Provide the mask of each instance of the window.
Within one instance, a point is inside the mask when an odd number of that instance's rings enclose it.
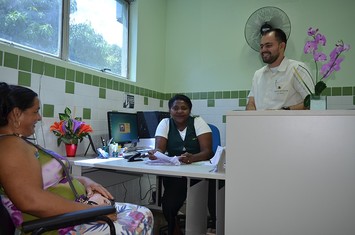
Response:
[[[0,3],[0,40],[51,55],[102,71],[109,71],[122,77],[127,77],[128,51],[128,18],[129,0],[44,0],[34,0],[30,1],[20,0],[2,0]]]
[[[76,5],[72,4],[70,8],[69,35],[69,60],[73,61],[103,70],[106,69],[116,74],[127,77],[127,43],[128,35],[127,31],[128,5],[122,0],[93,0],[89,1],[85,0],[76,0]]]
[[[22,1],[18,0],[2,0],[0,3],[0,36],[1,40],[19,45],[49,54],[59,57],[60,53],[61,24],[62,13],[61,0],[48,1],[46,0]]]

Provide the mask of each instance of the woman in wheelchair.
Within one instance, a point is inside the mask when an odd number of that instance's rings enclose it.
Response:
[[[30,89],[21,86],[11,85],[1,82],[0,87],[0,194],[2,203],[8,211],[15,226],[20,229],[23,222],[39,218],[43,218],[86,209],[91,207],[110,204],[113,197],[103,186],[86,177],[71,177],[67,171],[68,163],[64,157],[33,144],[28,138],[34,133],[36,123],[42,119],[39,113],[40,102],[36,93]],[[117,203],[113,203],[118,212],[107,216],[114,222],[117,234],[151,234],[153,227],[153,216],[150,210],[144,207],[127,203]],[[95,222],[70,227],[46,233],[47,234],[108,234],[109,229],[106,223]]]

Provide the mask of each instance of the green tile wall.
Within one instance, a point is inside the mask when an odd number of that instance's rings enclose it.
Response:
[[[75,92],[75,83],[70,81],[66,81],[65,86],[65,93],[74,94]]]
[[[224,91],[223,94],[223,99],[230,99],[231,98],[231,94],[230,91]]]
[[[28,58],[21,56],[20,55],[19,62],[19,70],[28,71],[26,72],[31,72],[32,62],[32,60]]]
[[[119,91],[124,91],[125,83],[120,83],[119,86]]]
[[[239,98],[239,94],[238,96],[239,92],[237,91],[231,91],[231,97],[232,99]]]
[[[76,71],[75,80],[75,81],[79,83],[83,83],[84,81],[84,73],[82,72]]]
[[[106,88],[106,78],[100,77],[100,87],[102,88]]]
[[[20,85],[30,87],[31,85],[31,73],[23,72],[22,71],[18,71],[18,85]]]
[[[56,66],[56,71],[55,69],[56,74],[56,78],[62,79],[65,80],[66,70],[65,68],[58,66]]]
[[[42,113],[43,117],[50,117],[50,118],[54,117],[54,105],[48,104],[43,104],[43,109]]]
[[[18,67],[18,57],[17,55],[5,52],[4,59],[4,67],[8,67],[10,68],[17,69]]]
[[[89,108],[83,108],[83,119],[91,119],[91,109]]]
[[[353,95],[353,91],[352,87],[343,87],[343,90],[342,95],[345,96],[349,96]]]
[[[109,79],[107,79],[107,84],[106,84],[108,89],[113,89],[113,81]]]
[[[341,96],[341,88],[339,87],[334,87],[330,89],[332,90],[332,96]]]
[[[223,92],[221,91],[216,91],[218,92],[214,92],[216,93],[215,96],[216,99],[222,99],[223,97]]]
[[[325,89],[322,93],[322,95],[329,96],[331,96],[331,87],[330,89],[329,87]]]
[[[43,74],[44,68],[44,62],[36,60],[33,60],[32,67],[32,72],[38,74]]]
[[[84,84],[91,85],[92,85],[92,80],[93,76],[90,74],[85,73],[84,80]]]
[[[102,88],[100,88],[99,91],[99,98],[106,99],[106,89]]]
[[[210,99],[214,99],[215,97],[215,92],[208,92],[207,94],[207,98]]]
[[[118,91],[119,86],[119,82],[117,81],[112,81],[112,88],[113,90]]]
[[[71,69],[67,69],[66,72],[66,80],[74,82],[75,80],[75,71]]]
[[[239,98],[239,102],[238,106],[242,107],[246,106],[247,103],[247,99],[245,98]]]
[[[93,76],[93,78],[92,85],[98,87],[100,86],[100,78],[97,76]]]
[[[208,101],[207,99],[207,107],[215,107],[215,100],[213,100],[209,99]]]
[[[71,94],[75,94],[75,83],[82,83],[93,86],[100,87],[99,92],[99,97],[106,100],[106,89],[109,89],[144,96],[144,104],[148,105],[149,98],[160,99],[160,107],[163,107],[164,101],[169,99],[177,93],[163,93],[149,89],[140,87],[127,83],[105,78],[90,74],[47,63],[11,53],[0,51],[0,66],[2,65],[9,68],[18,69],[18,85],[31,86],[31,72],[37,74],[42,74],[60,79],[66,80],[65,87],[65,92]],[[208,107],[215,107],[215,99],[238,99],[238,106],[245,106],[247,101],[247,95],[249,94],[249,90],[235,90],[233,91],[218,91],[194,92],[182,93],[194,100],[206,100]],[[347,86],[349,87],[328,87],[323,91],[322,95],[331,96],[353,96],[354,103],[355,105],[355,87]],[[87,109],[84,109],[86,119],[91,117],[91,110]],[[49,105],[44,105],[44,109],[50,110]]]
[[[50,64],[46,63],[44,65],[44,74],[47,76],[54,77],[55,73],[55,65]]]

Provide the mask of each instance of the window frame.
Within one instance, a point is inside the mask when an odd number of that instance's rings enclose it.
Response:
[[[126,77],[121,75],[110,71],[103,68],[98,68],[85,64],[74,61],[69,59],[69,31],[70,27],[69,23],[70,19],[70,0],[61,0],[61,7],[62,5],[61,14],[61,22],[59,22],[59,27],[60,35],[57,36],[59,41],[58,46],[58,55],[48,52],[44,51],[16,42],[1,38],[0,42],[3,43],[36,53],[36,54],[45,55],[50,57],[59,59],[59,60],[85,68],[96,71],[100,71],[121,79],[129,80],[130,74],[129,75],[130,59],[130,23],[130,5],[135,0],[120,0],[126,3],[127,9],[127,42],[122,44],[122,52],[121,56],[125,55],[126,64],[125,62]],[[124,52],[123,47],[126,47]],[[114,1],[119,1],[117,0],[111,0]]]

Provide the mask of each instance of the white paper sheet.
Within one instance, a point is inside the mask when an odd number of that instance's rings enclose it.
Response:
[[[148,160],[147,159],[146,164],[159,165],[181,165],[181,161],[180,163],[178,156],[170,157],[162,153],[157,151],[154,155],[155,156],[158,158],[155,160]]]

